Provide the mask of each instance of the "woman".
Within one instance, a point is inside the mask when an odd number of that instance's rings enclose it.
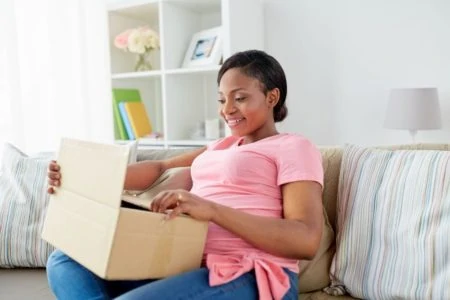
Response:
[[[190,192],[178,190],[161,192],[153,201],[150,210],[163,213],[172,208],[169,219],[183,212],[196,219],[210,222],[209,226],[202,268],[161,280],[129,281],[108,281],[99,278],[58,250],[51,255],[47,264],[48,279],[51,289],[59,299],[109,299],[120,295],[120,299],[298,299],[298,259],[312,259],[319,247],[323,221],[321,200],[323,180],[323,172],[320,153],[313,144],[300,135],[278,133],[274,124],[283,120],[287,114],[285,102],[287,91],[285,74],[279,63],[271,56],[262,51],[252,50],[235,54],[225,61],[218,74],[220,114],[231,130],[232,135],[219,140],[204,148],[163,161],[147,161],[128,166],[124,189],[145,189],[166,170],[174,167],[191,166],[193,186]],[[60,184],[61,176],[57,162],[52,162],[49,167],[49,194]]]

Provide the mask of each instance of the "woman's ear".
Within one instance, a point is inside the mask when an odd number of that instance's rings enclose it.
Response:
[[[269,106],[270,107],[272,108],[275,107],[278,102],[280,98],[280,90],[277,88],[271,89],[273,90],[268,91],[266,99]]]

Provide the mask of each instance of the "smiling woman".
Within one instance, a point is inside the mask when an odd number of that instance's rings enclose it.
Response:
[[[277,132],[273,123],[283,121],[287,114],[287,108],[285,104],[287,93],[287,86],[285,74],[280,64],[272,56],[266,55],[262,55],[260,51],[249,51],[232,57],[225,62],[218,75],[219,95],[219,101],[221,105],[220,114],[227,123],[234,135],[242,136],[246,136],[245,142],[253,142],[265,137],[273,135]]]
[[[60,1],[49,0],[35,1],[1,0],[0,5],[0,88],[0,142],[8,141],[15,144],[27,152],[55,150],[61,136],[69,136],[87,139],[94,138],[102,140],[111,139],[109,125],[112,123],[109,102],[110,83],[108,79],[107,59],[104,55],[107,46],[105,6],[104,1],[80,1],[76,0]]]
[[[128,166],[125,182],[125,189],[135,189],[150,186],[168,169],[178,167],[191,167],[192,187],[191,191],[179,190],[164,190],[152,199],[150,210],[159,213],[167,213],[166,219],[170,219],[184,213],[197,220],[208,222],[208,232],[203,253],[203,262],[200,268],[158,280],[136,281],[125,281],[121,289],[120,284],[97,277],[61,251],[55,251],[48,260],[47,267],[50,287],[59,299],[102,299],[118,296],[122,300],[154,299],[180,299],[184,296],[199,299],[298,299],[298,260],[313,258],[319,247],[323,226],[322,203],[323,170],[320,151],[302,135],[278,132],[274,123],[284,120],[287,113],[285,103],[287,91],[286,80],[282,67],[273,57],[260,50],[250,50],[236,53],[227,59],[222,66],[218,75],[220,114],[226,121],[231,130],[232,135],[217,140],[202,148],[163,161],[148,161]],[[53,193],[64,177],[55,161],[49,165],[49,192]]]

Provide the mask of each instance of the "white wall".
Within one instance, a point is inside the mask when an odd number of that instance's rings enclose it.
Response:
[[[318,144],[333,144],[354,143],[367,145],[411,142],[408,132],[384,129],[383,124],[385,108],[387,104],[389,89],[395,87],[412,87],[435,86],[439,88],[442,113],[443,129],[434,131],[420,131],[416,140],[430,142],[450,142],[450,46],[450,0],[398,0],[394,1],[388,0],[265,0],[266,50],[280,60],[285,69],[288,79],[288,107],[291,113],[280,129],[302,133]]]

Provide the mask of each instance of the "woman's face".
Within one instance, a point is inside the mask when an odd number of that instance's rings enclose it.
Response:
[[[274,129],[273,108],[276,104],[279,97],[279,93],[278,89],[271,90],[266,95],[263,93],[262,86],[259,80],[245,75],[237,68],[232,68],[225,72],[221,79],[219,86],[219,110],[220,114],[229,127],[233,135],[238,136],[255,136],[261,138],[267,137],[264,135],[271,135]]]

